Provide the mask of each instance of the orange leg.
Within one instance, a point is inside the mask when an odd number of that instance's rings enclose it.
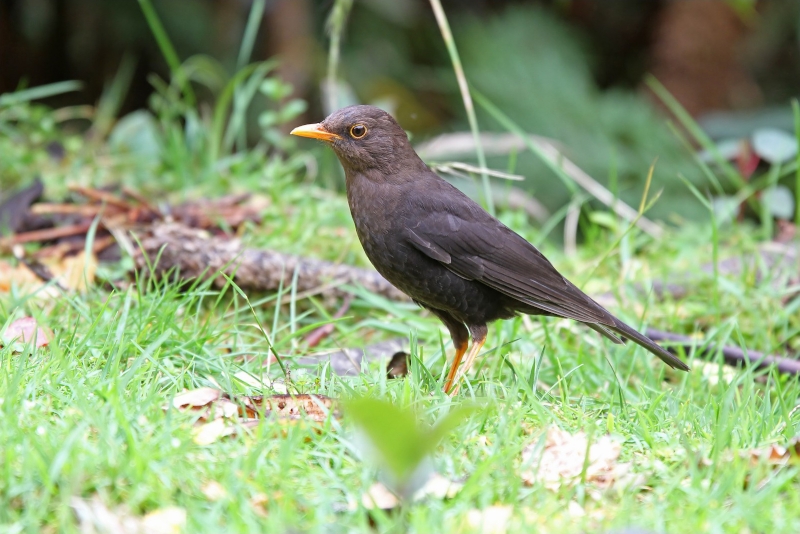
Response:
[[[472,330],[473,343],[468,353],[467,353],[465,362],[462,371],[454,381],[454,387],[451,392],[446,386],[445,392],[452,396],[456,395],[459,391],[461,379],[465,376],[473,364],[476,358],[480,352],[486,340],[487,330],[485,326],[476,328]]]
[[[455,380],[452,392],[445,388],[445,392],[449,394],[451,397],[456,395],[460,388],[461,379],[465,377],[485,342],[485,338],[480,340],[473,340],[473,343],[467,356],[462,371]]]
[[[448,373],[443,392],[448,393],[453,384],[456,375],[462,358],[467,350],[468,345],[468,341],[466,338],[462,343],[456,346],[456,352]]]

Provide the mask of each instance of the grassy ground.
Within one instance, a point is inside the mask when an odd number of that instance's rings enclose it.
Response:
[[[241,355],[266,356],[267,348],[244,301],[233,291],[220,292],[204,284],[184,289],[142,276],[127,291],[113,293],[94,287],[86,293],[46,299],[15,293],[0,294],[0,324],[31,314],[56,332],[48,348],[15,352],[12,345],[0,350],[0,525],[2,532],[77,532],[72,498],[97,498],[116,513],[138,516],[173,505],[187,512],[186,532],[311,531],[479,532],[474,511],[508,505],[507,531],[580,532],[635,526],[659,532],[800,532],[800,488],[797,465],[753,461],[748,451],[786,443],[798,433],[800,388],[794,379],[744,369],[729,373],[691,358],[692,373],[675,373],[635,346],[613,347],[589,330],[565,321],[520,318],[492,325],[484,356],[457,398],[449,400],[420,368],[406,379],[387,381],[378,362],[354,379],[333,376],[326,367],[302,369],[291,362],[307,352],[297,332],[311,324],[327,320],[340,303],[308,299],[277,307],[274,296],[250,295],[258,315],[291,368],[299,391],[340,398],[367,394],[419,409],[423,421],[432,422],[455,404],[476,398],[482,406],[442,441],[432,461],[437,472],[465,485],[452,499],[429,498],[395,513],[369,512],[360,504],[363,493],[375,480],[375,468],[361,460],[348,419],[325,425],[322,431],[269,419],[254,429],[202,446],[193,441],[195,414],[163,409],[180,390],[212,385],[234,394],[271,394],[269,387],[252,387],[240,372],[262,377],[259,361],[242,361]],[[705,275],[699,268],[713,259],[714,245],[709,227],[685,227],[656,242],[634,231],[617,246],[615,233],[595,225],[577,255],[567,258],[545,240],[543,250],[577,283],[596,267],[584,288],[596,295],[610,290],[622,304],[613,309],[632,322],[691,335],[700,326],[716,341],[772,352],[800,330],[797,309],[780,306],[781,291],[747,273],[741,276]],[[253,244],[365,266],[343,197],[291,179],[246,167],[225,170],[223,180],[187,191],[222,192],[232,182],[270,197],[262,225],[250,227],[245,235]],[[596,437],[608,433],[621,444],[620,462],[630,462],[638,483],[600,491],[589,481],[563,485],[555,491],[523,480],[522,450],[540,439],[550,425]],[[411,305],[394,303],[360,293],[347,316],[317,350],[360,346],[400,335],[415,338],[414,356],[437,378],[452,348],[440,323]],[[697,275],[684,299],[659,301],[635,291],[636,284],[683,274]],[[109,169],[88,158],[43,173],[54,189],[65,177],[96,184]],[[743,225],[723,229],[716,244],[723,258],[754,251],[753,228]],[[546,239],[518,213],[504,212],[503,221],[536,243]],[[208,494],[209,483],[224,490]]]

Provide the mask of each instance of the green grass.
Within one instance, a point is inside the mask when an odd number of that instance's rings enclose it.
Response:
[[[797,461],[778,466],[750,461],[749,450],[788,444],[800,431],[800,387],[794,378],[739,368],[730,376],[689,354],[691,374],[674,372],[635,345],[613,346],[588,329],[567,321],[523,317],[491,325],[484,353],[454,401],[440,393],[441,379],[453,348],[440,322],[411,304],[392,302],[357,289],[350,310],[320,346],[309,350],[301,339],[309,328],[328,321],[341,302],[318,297],[277,304],[294,292],[286,286],[280,295],[248,294],[253,309],[237,291],[204,283],[179,286],[139,273],[127,289],[111,293],[98,283],[86,293],[47,298],[16,292],[0,293],[0,327],[29,314],[56,332],[50,346],[36,350],[15,345],[0,349],[0,532],[79,532],[70,504],[75,498],[94,499],[135,517],[173,505],[187,511],[186,532],[476,532],[467,519],[473,511],[501,505],[513,509],[508,532],[596,532],[633,526],[658,532],[800,532],[800,474]],[[313,156],[276,134],[275,126],[298,110],[273,110],[263,142],[254,149],[244,150],[246,109],[264,81],[275,102],[285,89],[268,73],[272,65],[246,66],[255,26],[249,26],[235,76],[217,76],[214,113],[198,113],[191,84],[203,69],[208,80],[216,70],[204,57],[180,63],[147,0],[142,2],[174,75],[172,84],[155,79],[152,114],[137,124],[124,150],[99,138],[90,143],[60,127],[59,113],[27,102],[44,94],[75,89],[74,84],[56,85],[0,98],[0,173],[15,184],[40,174],[50,200],[62,199],[67,183],[101,186],[120,182],[165,201],[249,191],[267,198],[261,224],[246,226],[241,234],[249,245],[368,267],[357,240],[344,196],[319,187],[328,178],[307,173]],[[800,351],[800,301],[780,302],[791,290],[747,271],[733,276],[716,267],[719,260],[755,253],[761,233],[756,225],[734,223],[678,227],[656,240],[605,211],[585,212],[579,223],[585,240],[574,255],[566,256],[547,239],[563,212],[541,228],[532,227],[522,212],[500,211],[502,221],[542,248],[560,270],[592,295],[612,294],[619,304],[609,307],[631,324],[687,334],[703,331],[711,341],[767,352]],[[284,377],[278,365],[260,366],[271,350],[255,323],[265,326],[275,350],[289,367],[295,391],[346,399],[369,395],[418,412],[421,425],[434,424],[459,405],[478,406],[436,446],[431,463],[442,476],[465,483],[452,499],[429,498],[392,513],[368,511],[359,503],[378,475],[365,459],[354,423],[346,417],[316,428],[269,418],[255,428],[204,446],[193,442],[197,415],[165,408],[182,390],[211,385],[233,395],[271,395],[270,386],[254,387],[252,377],[268,384]],[[523,482],[522,449],[539,441],[550,425],[596,437],[609,433],[622,444],[621,462],[630,462],[639,484],[600,491],[581,481],[556,491]],[[302,368],[296,359],[311,353],[361,346],[400,336],[410,340],[414,372],[404,380],[387,380],[380,363],[374,362],[358,377],[337,377],[324,365]],[[690,289],[685,298],[660,300],[635,288],[660,280],[684,282]],[[129,258],[103,267],[101,276],[124,280]],[[56,162],[45,150],[52,139],[62,143],[66,157]],[[226,490],[220,498],[209,498],[202,490],[212,481]],[[797,171],[789,164],[779,170],[782,176]],[[714,169],[704,168],[713,186]]]
[[[245,302],[230,288],[222,292],[204,283],[182,288],[141,276],[128,290],[113,294],[96,288],[88,293],[44,300],[12,293],[0,295],[0,324],[23,315],[34,315],[57,333],[49,348],[13,353],[10,346],[0,351],[0,530],[12,532],[77,531],[69,500],[97,495],[111,508],[123,505],[137,516],[172,504],[188,511],[187,532],[304,531],[370,531],[370,516],[380,531],[469,531],[465,518],[470,510],[501,504],[514,507],[510,529],[579,532],[632,525],[668,532],[792,532],[800,529],[800,486],[797,466],[752,465],[739,452],[786,441],[798,432],[800,387],[794,379],[740,369],[731,383],[716,382],[696,359],[689,375],[673,372],[635,346],[613,347],[592,332],[566,321],[517,319],[492,325],[484,356],[455,403],[474,398],[485,406],[443,440],[433,460],[437,472],[466,483],[456,498],[411,504],[402,514],[369,513],[357,502],[375,479],[374,468],[360,460],[348,419],[318,434],[304,425],[291,426],[269,419],[252,431],[202,447],[192,442],[195,415],[163,409],[181,389],[217,385],[231,394],[271,394],[236,378],[242,370],[259,378],[264,371],[256,362],[240,362],[239,355],[267,355],[268,349]],[[698,271],[715,254],[709,227],[684,228],[657,242],[635,230],[628,237],[628,254],[615,251],[598,264],[617,233],[595,226],[590,239],[572,258],[545,244],[544,250],[572,280],[595,268],[586,289],[595,294],[612,291],[625,305],[614,309],[636,325],[643,313],[651,326],[684,333],[706,328],[716,342],[774,351],[800,330],[797,310],[778,305],[782,293],[748,273],[734,277],[701,273],[684,300],[655,301],[634,291],[634,284]],[[424,372],[399,381],[387,381],[377,362],[357,378],[334,377],[325,367],[301,369],[292,361],[307,353],[298,334],[306,326],[326,321],[340,303],[316,300],[276,307],[274,296],[250,295],[260,322],[267,327],[299,390],[342,398],[367,394],[417,409],[431,424],[451,403]],[[249,227],[246,238],[255,245],[365,265],[343,198],[314,186],[280,179],[260,183],[271,202],[262,225]],[[521,451],[552,425],[597,436],[609,432],[623,443],[622,461],[630,461],[645,486],[596,494],[588,483],[553,491],[522,483]],[[399,335],[417,338],[416,355],[437,379],[444,371],[440,340],[448,338],[438,321],[414,307],[359,293],[349,313],[317,350],[360,346]],[[745,225],[720,230],[718,247],[723,258],[755,250],[754,229]],[[542,237],[518,212],[502,212],[502,220],[535,242]],[[227,496],[212,502],[201,490],[211,480],[225,488]],[[250,503],[260,493],[267,496],[265,518]],[[577,520],[567,512],[572,500],[588,513]],[[76,175],[93,177],[97,171],[87,159]],[[279,367],[272,365],[272,378],[281,378]],[[718,310],[710,303],[718,290]],[[540,387],[530,387],[535,374]]]

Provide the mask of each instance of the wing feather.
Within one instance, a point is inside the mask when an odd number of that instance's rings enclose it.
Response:
[[[438,211],[431,211],[412,228],[408,229],[407,238],[412,246],[463,278],[478,281],[528,306],[539,308],[555,315],[589,323],[596,323],[611,326],[615,325],[613,316],[563,277],[537,249],[520,236],[489,215],[474,211],[465,215]]]

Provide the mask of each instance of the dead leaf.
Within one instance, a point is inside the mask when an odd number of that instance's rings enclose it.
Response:
[[[167,507],[162,509],[156,510],[145,515],[141,524],[142,528],[141,531],[148,534],[180,534],[183,530],[186,523],[187,515],[184,509],[176,507]]]
[[[97,268],[97,260],[93,252],[86,256],[85,250],[73,256],[68,256],[55,263],[45,263],[54,277],[62,287],[82,292],[94,283],[95,275]]]
[[[715,388],[721,384],[725,386],[729,385],[737,378],[739,373],[736,368],[728,365],[720,365],[713,362],[698,360],[692,365],[696,370],[699,366],[699,369],[706,380],[710,388]]]
[[[741,455],[746,458],[750,458],[752,464],[756,465],[762,462],[766,462],[767,464],[776,466],[785,465],[790,462],[796,462],[800,461],[800,437],[796,437],[789,442],[786,446],[775,444],[771,444],[763,448],[741,451]]]
[[[269,499],[267,495],[263,493],[257,493],[250,498],[249,501],[250,504],[256,514],[262,517],[266,517],[268,514],[266,507],[269,501]]]
[[[523,450],[522,457],[523,464],[534,470],[521,473],[523,480],[528,485],[539,483],[556,492],[563,484],[569,485],[578,481],[581,477],[586,459],[588,439],[584,432],[573,434],[554,426],[547,430],[545,445],[543,450],[538,450],[539,446],[538,440],[531,443]],[[617,462],[621,449],[619,444],[606,435],[601,437],[588,448],[589,456],[585,475],[586,481],[602,488],[608,488],[629,472],[630,464]]]
[[[184,531],[187,515],[185,509],[174,507],[168,507],[153,511],[142,517],[133,515],[124,505],[111,509],[102,500],[99,495],[95,495],[89,500],[76,497],[71,498],[70,505],[76,517],[80,534],[176,534]]]
[[[199,425],[195,430],[193,440],[200,445],[208,445],[223,437],[235,435],[242,427],[251,428],[257,425],[263,415],[276,417],[280,420],[293,421],[307,420],[317,423],[325,421],[334,404],[333,399],[324,396],[303,394],[299,395],[277,395],[269,397],[259,396],[255,397],[243,396],[232,398],[216,388],[203,387],[189,391],[185,391],[175,397],[172,402],[173,407],[183,411],[190,410],[200,412],[197,421]]]
[[[379,482],[375,482],[362,496],[362,505],[368,510],[376,509],[389,510],[396,508],[400,502],[397,496],[389,490],[386,486]]]
[[[36,321],[33,317],[24,317],[15,320],[8,325],[0,340],[3,343],[10,344],[14,342],[27,344],[35,339],[35,346],[40,347],[47,346],[53,337],[53,332],[47,328],[38,325]]]
[[[201,490],[204,495],[211,501],[218,501],[224,499],[228,494],[226,489],[218,482],[212,480],[205,483],[201,486]]]
[[[222,392],[216,389],[208,387],[203,387],[196,389],[182,392],[173,399],[172,405],[176,408],[180,409],[188,407],[193,408],[197,408],[204,407],[220,398]]]
[[[423,486],[414,493],[413,500],[418,501],[430,498],[442,500],[454,498],[460,492],[464,485],[462,482],[453,481],[445,477],[438,473],[434,472]]]
[[[12,266],[8,263],[4,261],[0,261],[0,292],[9,292],[13,286],[25,292],[30,292],[41,285],[41,281],[31,270],[21,263],[16,266]]]
[[[259,408],[263,406],[265,413],[282,418],[293,419],[299,419],[304,417],[315,422],[323,422],[327,420],[329,414],[334,406],[334,399],[320,395],[301,394],[297,395],[281,394],[268,397],[243,397],[249,416],[251,408],[253,415],[257,414]]]
[[[475,509],[469,510],[466,516],[466,520],[468,527],[477,531],[483,534],[504,534],[508,531],[509,524],[513,514],[513,507],[506,505],[495,505],[479,510]]]
[[[223,418],[217,418],[196,428],[194,431],[193,441],[199,445],[209,445],[215,442],[220,438],[234,435],[237,431],[236,427],[227,423]]]
[[[413,494],[412,501],[417,502],[427,499],[438,499],[440,500],[454,498],[463,487],[463,483],[450,480],[438,473],[434,472],[423,486]],[[362,505],[367,509],[379,508],[385,510],[392,509],[400,505],[400,499],[382,483],[376,481],[362,496]]]

